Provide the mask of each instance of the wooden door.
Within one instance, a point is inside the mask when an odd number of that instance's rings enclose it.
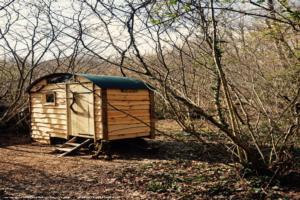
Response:
[[[68,84],[68,98],[69,100],[68,105],[69,121],[68,119],[69,125],[69,135],[74,136],[78,136],[92,138],[94,137],[95,130],[94,123],[94,102],[93,87],[92,83],[86,83],[82,84]]]

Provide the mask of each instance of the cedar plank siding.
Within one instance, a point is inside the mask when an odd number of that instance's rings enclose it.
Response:
[[[113,140],[140,137],[149,137],[154,138],[154,106],[153,93],[146,89],[131,89],[127,90],[117,89],[103,89],[93,83],[92,87],[94,92],[93,99],[93,111],[92,111],[94,126],[93,133],[95,129],[95,135],[89,137],[93,138],[96,140]],[[30,99],[31,125],[31,132],[33,140],[50,144],[50,137],[56,137],[68,139],[68,137],[72,135],[71,130],[71,124],[77,122],[72,122],[70,115],[71,110],[70,107],[71,101],[72,103],[70,92],[66,92],[70,85],[76,85],[76,82],[71,81],[53,84],[47,84],[46,80],[42,80],[31,88]],[[45,104],[45,94],[48,92],[55,92],[56,98],[55,105],[49,105]],[[82,77],[76,76],[76,80],[81,82],[77,84],[89,85],[92,82]],[[38,89],[42,86],[42,89]]]
[[[150,112],[149,91],[145,90],[129,90],[111,89],[107,89],[107,101],[108,103],[107,107],[108,127],[108,140],[113,140],[117,139],[130,138],[145,136],[149,136],[150,132]]]
[[[66,84],[50,84],[46,85],[42,81],[41,83],[37,84],[37,87],[42,84],[45,85],[41,90],[34,92],[30,94],[31,118],[31,127],[32,133],[31,131],[32,139],[43,143],[50,143],[50,137],[56,137],[67,138],[67,123],[66,94],[65,89],[66,91]],[[45,104],[45,92],[55,92],[56,100],[55,105],[49,105]]]
[[[101,89],[99,87],[95,86],[94,99],[94,109],[95,129],[96,139],[101,139],[103,138],[102,129],[102,112],[101,107],[102,109],[101,98]]]

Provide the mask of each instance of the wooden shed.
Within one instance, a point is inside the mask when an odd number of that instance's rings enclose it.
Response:
[[[89,138],[98,141],[104,140],[108,141],[128,138],[145,137],[154,138],[155,131],[154,114],[154,99],[153,92],[148,85],[141,81],[132,78],[113,76],[103,76],[84,74],[57,73],[42,77],[32,83],[28,89],[30,100],[31,136],[34,140],[44,143],[50,143],[52,137],[70,139],[73,137]]]

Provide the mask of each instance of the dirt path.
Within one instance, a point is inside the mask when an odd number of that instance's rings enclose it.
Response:
[[[265,191],[259,185],[260,180],[256,179],[247,180],[239,177],[235,165],[222,147],[216,144],[205,146],[194,141],[180,142],[161,137],[149,142],[157,151],[139,151],[134,145],[120,144],[114,150],[113,161],[96,160],[90,159],[90,155],[81,155],[58,158],[52,153],[54,146],[34,144],[8,144],[5,138],[0,138],[0,199],[30,198],[51,199],[155,199],[263,199],[267,198],[274,199],[300,199],[300,191],[296,188],[283,188],[275,186]]]

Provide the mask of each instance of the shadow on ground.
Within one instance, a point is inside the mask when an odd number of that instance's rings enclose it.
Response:
[[[15,145],[26,144],[30,144],[32,142],[30,137],[29,134],[26,134],[16,133],[8,131],[2,130],[0,133],[0,147],[10,146]]]
[[[7,162],[2,162],[2,165],[6,166],[7,170],[0,172],[1,175],[0,180],[0,199],[9,199],[13,196],[12,200],[21,196],[20,200],[27,196],[30,200],[31,195],[35,197],[49,197],[55,199],[59,199],[63,197],[69,197],[71,198],[80,195],[84,196],[87,191],[91,192],[92,191],[99,195],[103,190],[105,188],[109,188],[114,186],[109,183],[102,182],[102,181],[94,177],[79,173],[69,174],[65,175],[61,173],[49,173],[45,170],[36,168],[29,165],[19,163]],[[99,170],[99,172],[93,171],[95,177],[98,177],[97,174],[103,171]]]
[[[129,140],[115,141],[111,143],[111,149],[114,159],[119,159],[138,160],[147,159],[170,160],[189,160],[202,161],[210,163],[229,163],[233,161],[233,159],[222,144],[207,143],[205,144],[195,141],[187,141],[189,142],[170,140],[162,140],[158,139],[154,140],[142,139],[135,139]]]

